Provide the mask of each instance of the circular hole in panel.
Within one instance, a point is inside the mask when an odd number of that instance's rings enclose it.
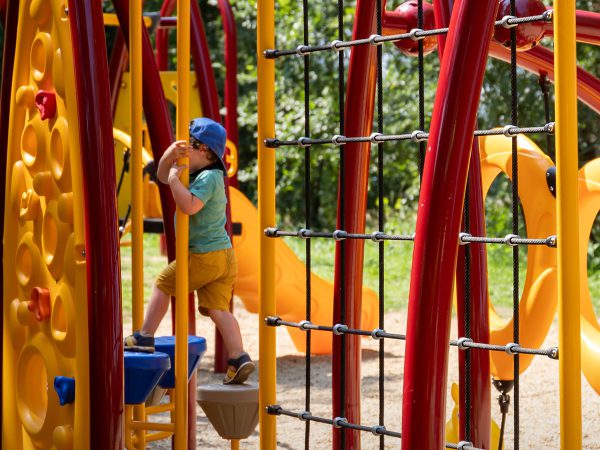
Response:
[[[63,66],[61,49],[59,47],[54,54],[53,68],[52,73],[52,78],[56,92],[60,97],[65,97],[65,84]]]
[[[34,346],[27,346],[23,351],[18,361],[17,374],[17,406],[21,420],[25,428],[32,434],[37,434],[42,428],[46,419],[48,407],[48,384],[47,371],[43,356]]]
[[[54,259],[58,245],[58,234],[57,225],[55,219],[52,214],[48,210],[44,216],[42,238],[43,252],[45,261],[47,265],[51,265]]]
[[[67,317],[64,306],[62,297],[59,293],[56,298],[53,306],[51,320],[51,324],[54,338],[58,340],[62,340],[66,334],[67,330]]]
[[[61,187],[62,191],[70,191],[70,175],[69,170],[70,164],[69,160],[68,133],[68,127],[66,119],[60,116],[51,132],[50,142],[51,170],[54,178]]]
[[[11,206],[13,213],[18,215],[20,211],[21,204],[23,193],[25,193],[27,189],[26,179],[25,174],[26,170],[23,165],[23,161],[17,161],[13,167],[11,178],[10,191]]]
[[[52,337],[62,355],[66,357],[70,357],[75,355],[75,341],[76,337],[74,331],[74,324],[76,319],[74,314],[75,308],[73,298],[72,285],[66,282],[64,282],[59,285],[58,291],[53,301],[52,309],[52,313],[50,321]]]
[[[25,242],[21,242],[17,250],[16,261],[16,273],[19,284],[24,287],[30,282],[32,277],[33,271],[33,259],[30,246]]]
[[[33,79],[39,84],[46,80],[51,73],[53,48],[51,36],[48,33],[40,32],[36,36],[32,45],[31,50],[30,59],[32,75]]]
[[[32,123],[28,123],[23,130],[21,138],[21,151],[22,159],[26,166],[33,167],[36,161],[38,145],[38,141],[36,132],[35,127]]]

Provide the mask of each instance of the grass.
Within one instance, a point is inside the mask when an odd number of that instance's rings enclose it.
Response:
[[[160,255],[159,240],[159,235],[153,234],[144,234],[144,258],[143,262],[144,290],[144,298],[147,302],[150,296],[154,281],[159,272],[167,265],[167,257]],[[121,266],[122,288],[122,297],[124,321],[131,321],[132,299],[132,278],[131,274],[132,266],[131,246],[121,246]],[[123,237],[123,242],[128,241],[132,236],[128,235]]]
[[[386,242],[384,246],[384,256],[385,278],[384,284],[385,300],[385,309],[389,311],[407,307],[411,266],[412,262],[412,242]],[[512,288],[513,284],[512,249],[504,246],[488,246],[488,284],[489,296],[495,307],[502,309],[511,309],[513,300]],[[311,263],[313,272],[329,281],[333,281],[335,246],[335,242],[327,239],[313,239],[311,243]],[[365,250],[363,283],[377,293],[379,289],[379,264],[378,245],[370,241],[365,241]],[[600,272],[596,271],[588,273],[588,284],[593,305],[597,315],[600,315]],[[287,238],[286,242],[303,262],[305,253],[305,241],[293,238]],[[520,294],[523,289],[527,266],[527,254],[521,250],[519,270]]]
[[[402,242],[386,242],[384,246],[385,288],[385,307],[387,311],[401,309],[407,307],[413,243],[401,241]],[[504,246],[488,246],[488,277],[490,298],[496,307],[510,309],[512,305],[512,249]],[[145,234],[144,239],[144,298],[148,300],[156,276],[167,264],[166,258],[159,253],[159,235]],[[334,277],[335,242],[328,239],[313,239],[311,243],[311,263],[313,272],[325,279],[332,281]],[[363,283],[377,293],[379,290],[379,262],[378,245],[371,241],[366,241]],[[131,320],[131,247],[123,246],[121,250],[123,305],[124,319]],[[588,283],[593,304],[597,315],[600,315],[600,271],[596,271],[588,273]],[[285,242],[304,262],[305,248],[305,241],[294,238],[286,238]],[[525,278],[527,260],[525,251],[520,251],[520,290],[522,291]],[[395,230],[389,230],[390,233],[405,233]]]

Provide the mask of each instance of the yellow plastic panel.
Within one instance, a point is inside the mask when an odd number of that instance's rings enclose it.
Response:
[[[89,393],[87,315],[87,288],[84,249],[85,241],[83,215],[80,149],[70,24],[65,0],[23,0],[20,5],[11,101],[7,159],[7,173],[5,190],[4,281],[3,309],[5,317],[3,340],[3,415],[2,442],[5,449],[47,449],[68,450],[89,448]],[[77,389],[74,404],[61,406],[53,385],[56,376],[75,377]],[[42,89],[56,98],[56,114],[43,119],[36,105],[36,96]],[[34,315],[37,297],[30,299],[33,288],[48,290],[50,306],[49,314]]]

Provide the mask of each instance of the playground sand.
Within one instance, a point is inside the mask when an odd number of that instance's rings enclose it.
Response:
[[[558,362],[539,355],[521,377],[520,392],[520,449],[560,449],[559,416]],[[284,328],[277,328],[277,402],[288,410],[303,412],[305,399],[305,357],[296,350]],[[387,430],[401,431],[401,406],[404,357],[404,342],[385,340],[385,423]],[[370,426],[378,424],[379,410],[378,389],[378,343],[370,339],[362,339],[362,387],[361,423]],[[331,418],[331,357],[318,356],[312,358],[311,411],[313,415]],[[583,449],[600,449],[600,398],[582,376]],[[214,358],[213,327],[209,319],[200,316],[197,321],[198,334],[206,337],[209,344],[198,371],[198,384],[221,383],[222,375],[212,373]],[[277,417],[277,449],[304,449],[304,423],[289,417]],[[247,313],[241,303],[236,300],[235,309],[242,330],[245,346],[258,365],[258,315]],[[200,407],[197,409],[197,449],[228,449],[230,444],[217,436]],[[331,449],[331,426],[311,422],[310,449]],[[406,329],[406,310],[386,313],[386,331],[401,333]],[[504,449],[513,449],[513,414],[511,397],[511,406],[507,420]],[[449,385],[458,379],[456,347],[450,349]],[[379,438],[369,433],[361,433],[363,450],[379,449]],[[240,442],[240,449],[259,449],[258,427],[249,438]],[[555,321],[543,347],[556,346],[558,342],[558,329]],[[492,419],[500,424],[501,417],[496,399],[498,393],[492,388]],[[386,437],[385,449],[400,448],[400,439]],[[161,441],[147,445],[153,449],[171,449],[170,441]],[[450,418],[454,402],[448,400],[446,418]],[[171,327],[166,322],[161,330],[167,335]],[[456,337],[456,321],[453,320],[452,336]],[[258,383],[257,373],[251,376],[250,382]],[[160,422],[168,417],[159,417]]]

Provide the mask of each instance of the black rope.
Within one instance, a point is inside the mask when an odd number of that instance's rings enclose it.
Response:
[[[517,235],[519,230],[519,207],[518,152],[517,138],[515,135],[512,139],[512,233]],[[511,119],[513,125],[518,126],[518,101],[517,68],[516,28],[513,27],[510,34],[511,38]],[[519,246],[513,247],[513,341],[518,344],[519,341]],[[514,370],[513,374],[514,384],[514,450],[519,450],[519,354],[515,353],[513,358],[514,360]],[[510,0],[510,9],[512,17],[516,15],[516,0]]]
[[[130,203],[129,202],[128,207],[125,216],[122,221],[122,225],[119,228],[119,237],[120,239],[123,235],[132,210],[132,204]]]
[[[380,34],[373,35],[368,38],[346,41],[343,40],[343,35],[340,35],[338,40],[333,41],[330,43],[313,46],[301,45],[293,49],[282,50],[278,49],[268,49],[263,53],[266,59],[276,59],[280,57],[297,55],[302,56],[308,53],[322,52],[327,51],[340,52],[345,49],[360,45],[379,45],[386,42],[394,42],[405,39],[411,39],[417,41],[422,40],[427,37],[447,34],[450,29],[446,27],[437,29],[425,30],[417,28],[405,33],[384,36]],[[513,27],[521,24],[540,21],[552,22],[553,10],[548,10],[542,14],[518,18],[511,16],[506,16],[500,20],[495,21],[495,26],[503,26]]]
[[[464,250],[464,331],[465,338],[471,339],[471,331],[471,246],[467,246]],[[465,416],[464,426],[465,426],[464,434],[466,441],[471,439],[471,388],[472,384],[471,375],[471,352],[466,349],[464,357],[464,372],[465,394],[464,402]],[[468,235],[470,232],[470,210],[469,187],[469,179],[467,179],[465,195],[463,221],[463,228]]]
[[[539,79],[539,83],[543,96],[545,117],[547,123],[550,122],[551,113],[550,108],[550,82],[546,72],[541,72]],[[554,160],[555,156],[553,141],[550,135],[546,136],[547,144],[547,152],[551,159]]]
[[[370,136],[348,137],[340,134],[329,138],[316,138],[302,137],[291,140],[265,139],[264,143],[269,148],[275,148],[285,146],[292,146],[305,147],[315,145],[332,144],[338,146],[348,143],[370,142],[374,144],[378,144],[382,142],[393,141],[411,140],[414,142],[425,142],[428,138],[430,133],[420,130],[415,130],[410,133],[391,135],[386,135],[382,133],[374,133]],[[554,133],[555,125],[553,121],[542,126],[534,127],[525,127],[521,128],[516,126],[510,125],[500,128],[481,130],[476,130],[473,136],[482,136],[503,135],[509,138],[514,137],[519,134],[531,134],[546,133],[550,134]]]
[[[129,148],[126,148],[124,153],[123,156],[123,165],[121,169],[120,175],[117,187],[117,199],[119,195],[124,180],[125,172],[129,172],[130,150]]]
[[[377,172],[378,174],[378,221],[379,231],[384,232],[385,223],[384,190],[384,144],[381,142],[377,144],[378,156]],[[380,241],[378,245],[378,255],[379,269],[378,276],[379,298],[379,321],[378,325],[380,329],[384,329],[385,325],[384,321],[385,289],[385,260],[384,256],[385,246],[384,241]],[[378,383],[379,391],[379,424],[385,426],[385,342],[382,338],[379,342],[379,379]],[[377,101],[378,133],[383,134],[383,66],[382,61],[383,57],[382,46],[377,46]],[[382,34],[382,0],[377,0],[377,33]],[[384,435],[381,433],[379,441],[380,450],[384,450],[385,446],[385,442]]]
[[[338,52],[338,91],[339,113],[339,133],[344,135],[345,123],[345,86],[344,63],[344,56],[343,52]],[[344,266],[346,250],[345,242],[340,242],[340,257],[339,261],[340,267],[340,322],[345,324],[346,318],[345,308],[346,304],[346,275]],[[342,334],[340,346],[340,362],[341,366],[340,375],[340,396],[339,403],[341,416],[345,416],[345,404],[346,390],[345,386],[346,376],[346,342],[345,335]],[[339,152],[340,164],[340,181],[339,220],[341,225],[345,227],[345,158],[342,144]],[[342,41],[344,37],[343,33],[344,29],[344,0],[338,0],[338,39]],[[346,432],[342,429],[340,433],[340,447],[345,449],[346,443]]]
[[[309,230],[311,226],[311,154],[310,147],[306,147],[304,156],[305,162],[305,225]],[[310,55],[304,55],[304,109],[305,121],[304,130],[305,136],[310,136],[310,93],[309,84],[310,62]],[[305,361],[305,409],[310,411],[311,403],[311,333],[308,329],[305,339],[306,344]],[[311,320],[311,241],[307,239],[305,247],[305,255],[306,263],[305,267],[306,289],[306,299],[305,314],[307,322]],[[303,0],[303,23],[304,45],[308,45],[309,41],[308,12],[308,0]],[[309,450],[310,446],[310,420],[305,423],[305,450]]]

